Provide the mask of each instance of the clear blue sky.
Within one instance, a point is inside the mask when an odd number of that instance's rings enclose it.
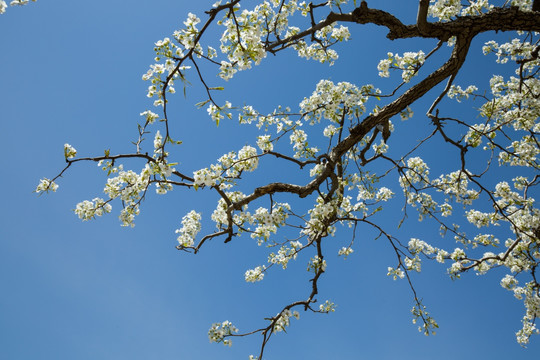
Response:
[[[195,256],[176,251],[175,230],[186,212],[194,208],[208,216],[214,206],[214,195],[203,191],[193,193],[176,189],[166,197],[149,196],[133,229],[120,227],[116,212],[92,222],[80,222],[72,211],[78,201],[101,195],[105,177],[93,163],[76,166],[60,182],[57,194],[38,197],[32,192],[41,177],[53,177],[63,166],[63,143],[73,144],[82,156],[95,155],[110,147],[112,153],[132,151],[140,113],[149,107],[142,75],[153,60],[153,43],[180,28],[188,12],[202,14],[215,1],[40,1],[21,8],[10,8],[0,19],[0,138],[3,194],[0,209],[0,358],[13,360],[122,359],[138,360],[245,359],[258,351],[259,336],[234,340],[232,349],[208,342],[207,332],[212,322],[232,320],[243,332],[264,325],[263,317],[276,314],[286,302],[305,297],[309,289],[304,257],[284,271],[276,269],[259,284],[245,284],[244,271],[265,262],[265,256],[247,236],[226,244],[216,240]],[[368,232],[359,234],[354,253],[345,261],[329,253],[329,270],[321,281],[319,300],[332,299],[339,307],[332,315],[301,314],[301,320],[292,322],[287,334],[276,334],[266,351],[267,359],[483,359],[536,359],[540,353],[540,339],[534,336],[527,350],[516,344],[514,333],[519,329],[524,305],[499,286],[501,271],[481,278],[471,273],[458,281],[449,280],[444,266],[425,264],[423,274],[414,277],[416,288],[441,327],[435,337],[420,335],[411,321],[412,296],[405,282],[395,282],[386,276],[386,268],[395,262],[388,244]],[[277,103],[293,106],[311,93],[320,77],[362,84],[378,81],[376,64],[389,51],[430,49],[434,44],[408,41],[389,43],[380,28],[358,26],[351,44],[334,67],[306,62],[289,53],[267,58],[264,65],[229,82],[226,98],[240,105],[246,102],[269,112]],[[186,173],[206,166],[220,155],[253,142],[253,134],[225,121],[217,130],[204,111],[195,111],[190,104],[203,99],[200,87],[188,88],[187,102],[179,91],[173,102],[172,127],[177,138],[185,142],[179,149],[181,165]],[[477,41],[462,75],[463,84],[485,79],[488,73],[499,70],[480,55],[481,42]],[[417,0],[372,2],[372,6],[395,10],[407,22],[412,21]],[[402,129],[404,135],[420,132],[428,123],[421,105],[415,107],[417,116]],[[413,218],[403,237],[425,235],[427,241],[434,233],[422,233]],[[446,154],[435,152],[433,168],[441,167]],[[329,247],[340,248],[349,240],[346,234],[342,244],[338,236]],[[395,226],[396,209],[390,211],[388,226]],[[209,79],[219,86],[219,79],[210,73]],[[435,238],[451,250],[455,245]]]

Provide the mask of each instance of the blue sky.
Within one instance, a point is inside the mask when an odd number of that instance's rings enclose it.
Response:
[[[0,359],[131,359],[244,359],[257,352],[259,336],[235,339],[232,348],[208,343],[207,330],[214,321],[232,320],[243,332],[263,325],[263,317],[274,315],[289,301],[305,297],[309,289],[306,259],[300,259],[286,271],[275,269],[259,284],[246,284],[243,278],[244,271],[264,262],[265,256],[247,236],[225,244],[217,239],[195,256],[176,251],[175,231],[185,213],[194,208],[209,216],[216,197],[208,191],[190,192],[176,189],[165,197],[149,196],[133,229],[119,227],[117,202],[111,215],[89,222],[80,222],[72,212],[77,202],[101,195],[105,177],[93,163],[74,167],[59,183],[58,193],[39,197],[32,193],[41,177],[52,177],[63,168],[63,143],[73,144],[82,156],[95,155],[110,147],[112,153],[132,152],[140,113],[150,106],[141,77],[153,60],[153,43],[180,28],[189,11],[201,15],[214,1],[143,1],[92,1],[41,1],[22,8],[10,8],[0,19],[0,103],[3,198],[0,207]],[[538,336],[525,350],[516,343],[514,333],[519,329],[524,305],[499,286],[501,271],[482,277],[470,273],[457,282],[449,280],[444,266],[425,263],[423,273],[414,277],[416,288],[441,327],[435,337],[420,335],[411,321],[412,296],[405,282],[395,282],[385,275],[387,267],[394,265],[391,249],[383,240],[372,241],[375,234],[367,230],[357,235],[354,254],[344,261],[333,254],[349,240],[350,232],[329,240],[329,270],[321,281],[319,300],[332,299],[339,307],[331,316],[302,313],[299,321],[293,321],[287,333],[274,336],[266,352],[268,359],[306,358],[317,359],[452,359],[459,358],[532,359],[540,353]],[[354,40],[333,67],[303,61],[290,52],[268,57],[263,65],[226,83],[227,91],[220,99],[239,104],[248,103],[268,112],[277,104],[294,106],[311,93],[320,77],[360,84],[370,83],[389,88],[394,83],[377,78],[376,64],[390,52],[433,48],[432,42],[386,41],[384,30],[373,26],[358,27],[353,33]],[[196,111],[190,104],[202,100],[203,94],[194,77],[185,100],[179,90],[172,103],[171,126],[176,137],[185,142],[176,150],[185,173],[207,166],[222,154],[253,142],[255,132],[225,120],[217,129],[204,111]],[[490,73],[503,70],[481,56],[481,41],[476,42],[460,79],[464,83],[485,81]],[[422,113],[437,94],[433,93],[414,108],[417,117],[399,126],[405,140],[423,130],[428,121]],[[417,0],[399,2],[379,1],[381,9],[394,9],[406,23],[412,21]],[[451,249],[455,245],[436,238],[434,230],[420,230],[413,214],[401,237],[425,235]],[[431,151],[434,173],[450,160],[444,150]],[[400,215],[399,204],[380,220],[395,231],[396,216]],[[208,73],[215,85],[221,85],[219,79]],[[142,164],[126,163],[137,171]],[[273,168],[270,176],[281,176]]]

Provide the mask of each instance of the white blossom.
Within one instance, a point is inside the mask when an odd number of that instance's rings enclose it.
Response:
[[[35,190],[36,193],[48,192],[50,190],[54,192],[58,189],[58,185],[56,183],[49,179],[45,178],[43,178],[38,185]]]
[[[193,210],[186,215],[182,218],[182,227],[174,231],[179,235],[177,239],[181,247],[191,247],[194,243],[196,235],[200,232],[201,228],[201,214],[196,212]]]

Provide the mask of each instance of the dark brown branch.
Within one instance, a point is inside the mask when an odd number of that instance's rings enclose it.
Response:
[[[427,17],[429,5],[429,0],[420,0],[419,3],[417,18],[417,25],[418,29],[421,34],[426,35],[429,33],[429,27],[427,21]]]

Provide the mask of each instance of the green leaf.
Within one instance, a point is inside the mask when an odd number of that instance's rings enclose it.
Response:
[[[207,104],[209,102],[210,102],[209,98],[208,100],[206,100],[202,102],[200,102],[194,105],[198,108],[201,108]]]

